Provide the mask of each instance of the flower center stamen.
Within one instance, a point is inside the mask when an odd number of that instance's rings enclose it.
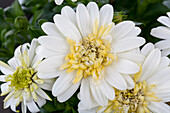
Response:
[[[20,90],[26,88],[28,88],[31,83],[32,85],[32,77],[35,73],[33,69],[31,68],[17,67],[16,71],[12,74],[14,75],[9,75],[6,80],[9,81],[11,81],[11,84],[8,86],[13,87],[15,87],[15,90]]]
[[[105,34],[106,36],[106,31],[108,34],[108,29],[110,29],[110,27],[103,26],[105,27],[101,27],[98,32],[96,31],[95,30],[93,34],[89,34],[89,36],[84,38],[83,39],[82,41],[78,42],[76,42],[70,39],[67,39],[71,47],[71,51],[65,58],[66,63],[60,67],[60,70],[68,69],[67,70],[68,73],[73,71],[76,70],[77,70],[77,74],[73,82],[74,84],[80,81],[83,77],[86,78],[89,76],[91,76],[94,78],[92,79],[98,80],[103,78],[103,74],[105,66],[107,66],[111,64],[113,60],[117,59],[116,58],[114,54],[110,53],[111,49],[109,40],[102,38]]]
[[[151,89],[155,87],[155,85],[146,85],[146,81],[141,82],[137,83],[136,83],[134,88],[130,90],[129,89],[122,91],[123,90],[118,90],[116,89],[115,99],[113,101],[109,101],[108,106],[107,104],[107,109],[103,112],[109,113],[115,110],[115,111],[122,112],[128,111],[128,113],[134,112],[138,112],[139,110],[139,105],[143,110],[143,111],[147,112],[150,110],[147,107],[147,101],[161,102],[160,101],[162,100],[157,97],[156,97],[154,92],[151,92]]]

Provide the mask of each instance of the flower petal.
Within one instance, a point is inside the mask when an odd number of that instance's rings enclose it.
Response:
[[[89,77],[85,79],[82,79],[80,90],[79,97],[80,101],[81,100],[79,104],[79,106],[83,106],[84,108],[89,109],[93,108],[96,104],[94,103],[96,103],[93,97],[92,96],[90,89],[90,81],[91,77]]]
[[[114,39],[120,39],[127,35],[129,34],[127,33],[129,33],[134,29],[135,25],[135,23],[131,21],[125,21],[121,22],[115,26],[112,32],[111,33],[111,34]]]
[[[51,99],[42,89],[38,88],[38,89],[34,91],[43,98],[48,99],[46,100],[51,100]]]
[[[170,48],[162,50],[162,54],[161,52],[162,56],[168,56],[170,53]]]
[[[129,36],[127,37],[132,36],[136,36],[140,34],[141,33],[141,29],[138,27],[134,27],[126,36],[126,37]]]
[[[113,7],[111,5],[107,4],[103,6],[102,7],[100,10],[100,27],[105,25],[106,24],[110,24],[112,22],[114,11],[113,12]]]
[[[124,74],[123,76],[127,84],[127,89],[131,89],[134,88],[135,84],[132,78],[128,75],[126,75]]]
[[[66,101],[76,92],[80,85],[80,82],[77,83],[72,85],[71,85],[67,90],[57,97],[57,100],[60,102],[65,102]]]
[[[40,56],[47,58],[61,54],[59,53],[58,53],[52,50],[46,48],[42,46],[38,46],[36,50],[36,54],[38,54]]]
[[[46,101],[45,99],[39,96],[37,96],[37,103],[39,107],[43,107],[41,106],[45,105]]]
[[[74,10],[70,7],[68,6],[64,6],[66,7],[63,7],[61,11],[61,15],[62,15],[68,18],[73,24],[77,26],[76,18],[76,14]]]
[[[63,63],[64,64],[65,59],[65,55],[57,55],[59,56],[54,56],[44,60],[39,64],[37,68],[38,70],[38,72],[43,73],[58,73],[59,69],[59,65],[60,67]]]
[[[83,4],[79,4],[77,7],[76,17],[78,26],[81,33],[83,37],[87,37],[88,35],[92,33],[92,28],[91,24],[90,17],[89,13],[87,9]]]
[[[49,36],[56,36],[56,38],[60,37],[63,38],[64,38],[64,37],[55,24],[51,22],[46,22],[44,23],[43,23],[41,27],[44,32]]]
[[[53,96],[58,96],[65,92],[67,89],[68,91],[68,89],[72,84],[73,86],[73,81],[76,75],[76,72],[66,73],[66,72],[62,74],[64,75],[59,76],[59,77],[55,82],[52,88],[52,92]]]
[[[16,58],[15,57],[11,58],[9,61],[8,59],[8,64],[14,69],[18,68],[17,67],[22,65],[21,62]]]
[[[151,110],[150,111],[154,112],[155,113],[169,113],[170,109],[170,106],[169,106],[166,104],[162,102],[150,102],[147,107]]]
[[[60,38],[56,38],[53,36],[41,36],[38,40],[41,45],[46,48],[56,52],[57,53],[63,54],[61,53],[66,54],[67,54],[69,50],[70,50],[69,45],[67,41],[67,40]]]
[[[102,80],[100,85],[99,86],[100,89],[103,94],[110,100],[114,100],[115,96],[115,91],[113,87],[108,84],[105,80]]]
[[[161,58],[161,54],[160,50],[156,49],[152,51],[145,60],[142,66],[142,75],[140,79],[140,81],[147,80],[151,75],[152,77],[152,75],[156,70],[158,67],[160,63]]]
[[[54,16],[54,21],[56,25],[62,34],[66,37],[71,39],[75,41],[79,41],[82,40],[81,36],[78,29],[77,28],[71,21],[64,16],[57,14]]]
[[[162,26],[158,26],[160,27],[154,28],[151,30],[151,35],[158,38],[163,39],[170,39],[169,35],[170,37],[170,29],[166,27]]]
[[[57,5],[61,5],[62,4],[64,0],[55,0],[55,2]]]
[[[1,61],[0,62],[0,68],[1,72],[5,74],[6,75],[13,74],[13,73],[15,70],[11,67],[5,63]]]
[[[122,59],[118,59],[118,61],[116,63],[114,68],[118,70],[118,72],[125,74],[133,74],[137,73],[140,69],[138,65],[135,63],[129,60]]]
[[[151,43],[147,43],[141,50],[141,54],[145,56],[148,56],[151,51],[154,50],[154,45]]]
[[[94,27],[94,25],[96,21],[100,22],[99,17],[99,9],[96,3],[94,2],[90,2],[89,4],[88,2],[87,8],[89,12],[89,14],[91,18],[91,23],[92,27]],[[99,24],[99,23],[98,22],[98,24]],[[93,28],[93,29],[94,29],[95,28]]]
[[[39,109],[33,100],[31,101],[29,101],[26,103],[28,108],[30,112],[39,112],[40,110]]]
[[[127,89],[127,85],[125,80],[120,73],[116,71],[109,67],[107,67],[106,72],[107,75],[106,76],[105,80],[112,86],[118,89],[123,90]]]
[[[170,18],[166,16],[161,16],[156,20],[159,22],[167,26],[168,27],[170,27]]]
[[[115,41],[116,42],[112,44],[113,50],[114,51],[117,53],[120,52],[122,52],[137,48],[138,47],[139,47],[145,43],[145,39],[141,37],[127,37],[129,38],[125,38]]]

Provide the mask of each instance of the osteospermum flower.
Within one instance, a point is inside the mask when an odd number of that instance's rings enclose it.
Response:
[[[169,67],[170,61],[168,57],[161,57],[161,53],[160,50],[154,48],[153,44],[150,43],[143,47],[144,48],[140,51],[142,55],[146,56],[145,60],[141,63],[141,66],[140,71],[133,76],[133,79],[135,83],[135,87],[131,89],[121,90],[116,89],[115,93],[116,97],[113,101],[109,101],[107,106],[105,107],[99,107],[97,111],[98,113],[103,112],[109,113],[113,112],[126,113],[151,113],[149,112],[156,113],[169,113],[170,111],[170,106],[164,103],[170,101],[169,95],[170,97],[170,92],[169,94],[170,88],[170,65]],[[88,112],[92,112],[97,109],[92,109],[89,111],[85,111]]]
[[[42,56],[46,58],[38,67],[39,75],[37,75],[41,78],[52,78],[59,77],[54,84],[52,90],[52,94],[57,97],[60,102],[64,102],[68,99],[74,94],[81,83],[79,98],[82,102],[85,108],[91,108],[97,103],[103,106],[107,104],[108,99],[113,100],[115,95],[113,87],[123,90],[127,89],[129,83],[132,88],[134,84],[132,79],[126,74],[133,74],[139,72],[139,66],[131,60],[135,59],[139,59],[140,55],[134,52],[129,52],[130,50],[135,49],[144,44],[145,40],[142,38],[136,36],[140,33],[140,29],[131,21],[125,21],[115,25],[112,23],[113,15],[113,8],[110,4],[105,5],[99,10],[97,4],[91,1],[86,8],[83,4],[79,4],[75,13],[73,9],[67,6],[62,9],[61,14],[55,14],[54,19],[55,24],[50,22],[45,22],[42,26],[43,31],[49,36],[43,36],[38,39],[41,45],[37,49],[37,53]]]
[[[51,101],[50,97],[41,89],[51,90],[53,82],[53,80],[51,79],[46,79],[48,80],[38,78],[37,73],[37,66],[41,61],[42,59],[43,58],[35,54],[35,50],[36,48],[39,44],[37,40],[38,39],[33,39],[31,45],[27,43],[18,47],[15,51],[14,57],[9,60],[7,65],[1,61],[0,62],[0,67],[1,71],[4,75],[0,75],[0,81],[5,82],[7,82],[1,85],[1,92],[2,90],[1,96],[7,95],[3,101],[4,103],[4,109],[8,108],[10,106],[11,109],[15,112],[17,112],[16,108],[21,102],[21,105],[22,113],[26,113],[28,106],[29,111],[32,112],[38,112],[39,110],[38,106],[40,107],[44,105],[46,103],[46,99]]]
[[[153,28],[151,31],[151,35],[158,38],[162,39],[166,39],[161,41],[160,41],[155,44],[156,47],[162,50],[162,55],[165,56],[169,55],[170,53],[170,12],[167,13],[168,17],[166,16],[162,16],[157,19],[157,21],[158,21],[166,26],[160,26],[156,28]]]
[[[64,0],[55,0],[55,2],[57,5],[61,5],[62,4]],[[71,0],[72,2],[76,2],[78,0]]]

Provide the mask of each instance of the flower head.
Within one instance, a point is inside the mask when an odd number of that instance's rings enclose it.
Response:
[[[55,2],[57,5],[61,5],[62,4],[64,0],[55,0]],[[78,0],[72,0],[72,2],[76,2]]]
[[[170,12],[167,13],[168,17],[166,16],[162,16],[157,19],[157,21],[159,21],[161,23],[165,25],[166,26],[160,26],[156,28],[153,28],[151,31],[151,35],[158,38],[162,39],[166,39],[161,41],[160,41],[155,44],[156,47],[162,50],[162,55],[165,56],[166,56],[170,54]]]
[[[109,101],[107,106],[105,107],[100,107],[98,108],[98,112],[103,112],[110,113],[113,112],[111,111],[124,113],[129,112],[127,113],[134,112],[141,113],[148,112],[146,113],[152,112],[167,113],[170,111],[170,107],[164,103],[170,101],[169,96],[170,96],[169,92],[170,88],[169,83],[170,79],[170,75],[169,58],[165,57],[161,57],[161,53],[160,50],[154,48],[153,44],[149,43],[150,44],[145,45],[143,49],[141,50],[141,54],[142,54],[146,57],[145,60],[141,63],[141,67],[139,72],[137,73],[132,77],[135,83],[135,87],[131,89],[121,90],[116,89],[115,92],[116,97],[113,101]]]
[[[87,108],[91,108],[97,103],[103,106],[107,104],[108,99],[113,100],[115,95],[113,87],[124,90],[135,85],[132,80],[127,74],[133,74],[139,72],[139,66],[133,61],[139,58],[141,56],[137,53],[132,51],[140,46],[146,42],[143,38],[136,36],[140,33],[140,29],[131,21],[125,21],[120,23],[116,25],[112,22],[113,16],[113,7],[108,4],[104,5],[99,11],[97,4],[91,1],[86,8],[82,3],[77,6],[76,12],[70,7],[66,6],[62,9],[61,14],[56,14],[54,17],[54,23],[47,22],[42,25],[42,30],[49,36],[41,36],[38,40],[41,45],[37,48],[37,53],[42,56],[46,58],[38,67],[39,74],[37,75],[41,78],[53,78],[58,77],[52,88],[52,94],[57,97],[60,102],[64,102],[68,99],[74,94],[81,83],[79,98],[83,104]]]
[[[36,104],[37,103],[39,107],[43,106],[46,102],[46,100],[44,99],[51,100],[50,97],[41,89],[51,90],[52,85],[54,80],[50,79],[40,79],[37,75],[38,72],[36,68],[37,68],[38,64],[42,61],[42,57],[39,56],[35,54],[35,50],[36,48],[39,44],[37,40],[38,39],[33,39],[31,45],[27,44],[22,45],[18,47],[15,51],[15,53],[14,57],[9,60],[7,65],[1,61],[0,62],[0,67],[1,71],[4,75],[0,75],[0,81],[5,82],[7,82],[1,85],[1,89],[2,91],[1,96],[7,95],[5,99],[4,100],[4,109],[9,107],[10,106],[13,111],[16,112],[16,107],[21,103],[23,113],[26,113],[27,109],[26,107],[28,107],[29,111],[33,112],[37,112],[40,110],[39,109]]]

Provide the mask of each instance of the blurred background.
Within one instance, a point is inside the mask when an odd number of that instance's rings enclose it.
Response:
[[[162,25],[156,21],[159,16],[166,15],[166,12],[170,12],[170,0],[79,0],[74,3],[70,0],[65,0],[63,4],[59,6],[55,5],[54,0],[19,0],[19,2],[16,0],[0,0],[0,60],[5,62],[12,57],[15,49],[19,45],[29,42],[34,38],[37,38],[42,35],[45,35],[41,28],[42,24],[47,21],[53,21],[53,16],[61,11],[61,8],[67,5],[71,6],[74,10],[79,3],[83,3],[86,5],[88,2],[93,1],[97,3],[99,7],[103,6],[103,5],[108,3],[113,5],[115,13],[113,21],[116,23],[126,20],[131,20],[135,22],[137,27],[141,27],[142,31],[140,35],[145,38],[147,42],[156,43],[159,39],[154,38],[150,34],[151,29],[155,27]],[[51,97],[54,101],[50,102],[48,100],[47,104],[42,107],[41,113],[45,113],[54,112],[77,113],[78,100],[76,95],[75,95],[65,103],[58,103],[55,97]],[[3,101],[4,97],[0,97],[0,113],[11,113],[13,112],[9,109],[4,110],[2,106],[3,106]],[[49,95],[51,95],[50,93],[49,91]]]

